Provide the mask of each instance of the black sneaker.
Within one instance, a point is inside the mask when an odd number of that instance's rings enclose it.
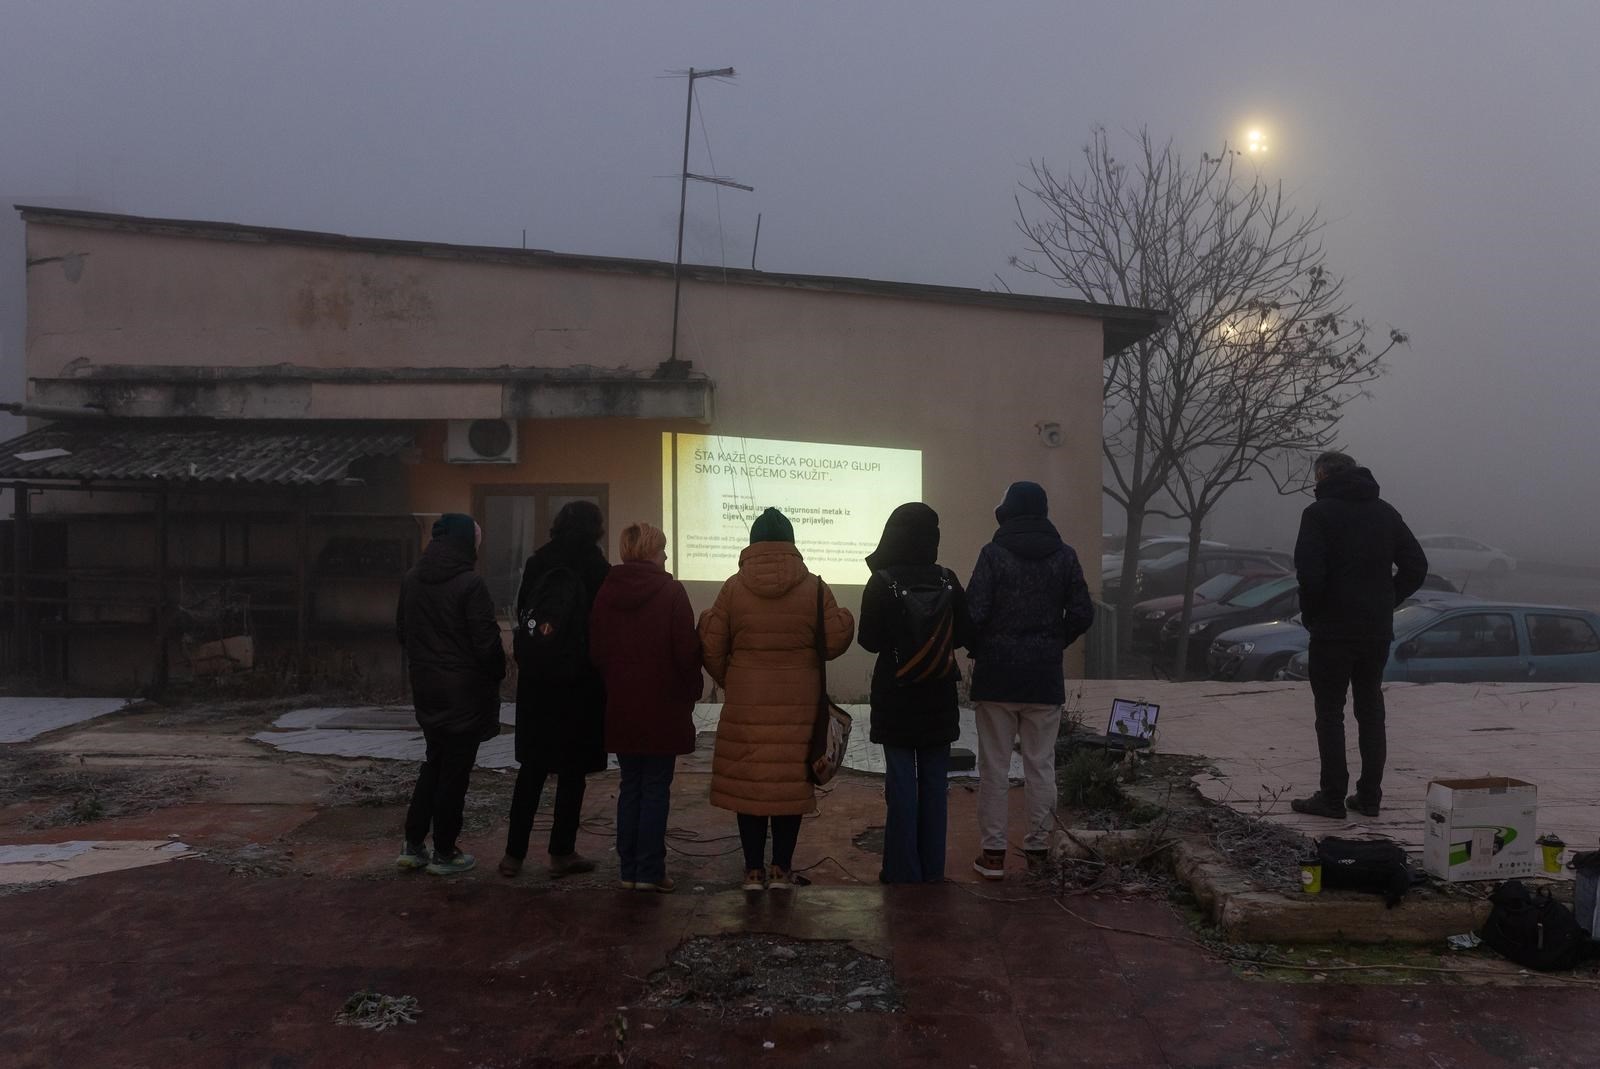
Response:
[[[426,868],[433,860],[431,852],[425,844],[416,844],[405,841],[396,862],[397,867],[403,871],[414,871]]]
[[[1345,819],[1347,815],[1345,806],[1319,792],[1304,798],[1291,800],[1291,809],[1298,813],[1332,819]]]
[[[1380,813],[1380,802],[1364,800],[1358,795],[1351,795],[1346,799],[1345,804],[1347,808],[1367,817],[1376,819]]]
[[[435,876],[448,876],[467,872],[475,866],[475,857],[458,849],[448,855],[442,855],[435,851],[433,862],[427,866],[425,871]]]

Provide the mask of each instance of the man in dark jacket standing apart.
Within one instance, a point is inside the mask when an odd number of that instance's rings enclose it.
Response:
[[[501,635],[488,587],[474,569],[483,532],[469,515],[445,514],[433,524],[430,544],[403,581],[397,611],[397,634],[407,657],[416,718],[425,735],[426,751],[406,817],[404,846],[397,863],[402,869],[424,869],[439,876],[471,870],[476,860],[457,847],[470,774],[481,742],[498,734],[499,684],[506,671]],[[431,826],[434,850],[430,856],[425,843]]]
[[[1393,636],[1393,611],[1422,585],[1428,566],[1425,554],[1397,510],[1379,498],[1379,488],[1369,471],[1341,452],[1321,454],[1314,463],[1315,502],[1304,509],[1294,554],[1303,622],[1310,632],[1309,674],[1315,707],[1315,724],[1320,760],[1319,791],[1290,803],[1295,812],[1336,819],[1345,818],[1347,807],[1368,816],[1378,816],[1382,797],[1381,782],[1386,757],[1385,712],[1381,683]],[[1362,768],[1354,796],[1344,797],[1349,783],[1345,741],[1344,708],[1347,688],[1352,694]]]
[[[1000,528],[981,552],[966,594],[973,629],[971,697],[976,704],[980,773],[978,808],[982,849],[973,869],[986,879],[1003,880],[1007,846],[1007,818],[1010,758],[1014,740],[1021,736],[1027,822],[1023,846],[1030,866],[1045,859],[1056,803],[1054,752],[1065,697],[1063,651],[1090,627],[1095,612],[1077,555],[1048,520],[1045,489],[1033,482],[1015,482],[995,512]]]

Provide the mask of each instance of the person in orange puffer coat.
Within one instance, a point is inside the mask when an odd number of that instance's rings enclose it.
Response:
[[[699,629],[706,669],[725,694],[715,745],[710,801],[714,806],[736,812],[745,856],[745,890],[791,887],[793,854],[802,816],[814,809],[813,790],[807,774],[807,754],[820,696],[820,676],[816,645],[818,578],[809,572],[795,543],[792,525],[777,509],[768,508],[752,525],[750,545],[741,553],[739,571],[725,582],[713,606],[701,615]],[[844,654],[854,638],[854,619],[824,586],[824,646],[829,660]],[[773,840],[771,867],[763,864],[769,821]]]

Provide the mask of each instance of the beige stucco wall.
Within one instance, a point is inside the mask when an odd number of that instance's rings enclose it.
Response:
[[[518,466],[457,466],[443,463],[442,434],[428,436],[410,476],[416,512],[467,510],[477,483],[607,483],[613,532],[631,519],[661,520],[660,431],[670,429],[752,437],[922,449],[925,498],[942,516],[944,560],[964,578],[993,527],[992,510],[1010,480],[1035,479],[1050,491],[1053,517],[1081,555],[1092,588],[1099,588],[1101,373],[1101,326],[1088,317],[800,289],[690,281],[685,285],[680,354],[717,383],[712,427],[624,421],[523,422]],[[638,275],[120,232],[36,223],[29,225],[28,360],[30,377],[57,376],[74,359],[96,364],[375,366],[652,367],[668,355],[672,282]],[[428,387],[414,386],[390,403],[371,404],[345,386],[328,394],[343,415],[425,415]],[[1044,446],[1035,427],[1039,422],[1059,422],[1066,438],[1058,449]],[[696,583],[691,592],[701,608],[715,595],[714,585]],[[865,682],[865,659],[858,657],[841,674]]]
[[[670,334],[671,288],[660,280],[624,274],[561,271],[336,249],[212,240],[31,222],[27,227],[29,376],[51,376],[77,357],[97,364],[138,362],[182,365],[425,366],[649,366],[666,357]]]

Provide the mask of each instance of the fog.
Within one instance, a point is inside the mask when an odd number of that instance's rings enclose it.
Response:
[[[1412,336],[1370,397],[1350,406],[1341,437],[1418,530],[1470,533],[1523,556],[1597,562],[1593,408],[1600,386],[1589,321],[1600,270],[1600,129],[1591,112],[1600,96],[1600,4],[1574,3],[1005,3],[551,3],[101,2],[0,2],[0,195],[143,214],[468,243],[527,245],[570,252],[671,259],[675,230],[685,82],[668,72],[733,65],[737,79],[700,82],[690,170],[731,176],[757,192],[690,188],[687,258],[748,267],[760,212],[759,268],[1037,291],[1040,286],[1005,265],[1020,248],[1012,195],[1030,157],[1067,165],[1096,122],[1122,130],[1145,125],[1196,155],[1259,124],[1270,136],[1269,174],[1330,221],[1325,243],[1363,318]],[[1241,541],[1291,540],[1301,502],[1246,488],[1224,504],[1211,533]],[[17,222],[5,211],[1,309],[14,308],[21,275]],[[21,391],[19,336],[12,330],[3,349],[6,397]]]

